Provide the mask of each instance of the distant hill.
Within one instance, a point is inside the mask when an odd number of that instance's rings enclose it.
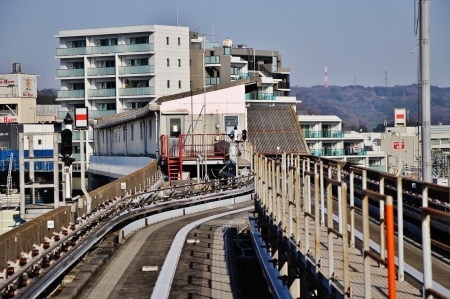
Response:
[[[347,86],[343,87],[335,86],[326,87],[322,86],[305,87],[291,86],[291,95],[296,96],[297,100],[301,100],[302,103],[297,104],[297,111],[302,114],[329,115],[336,115],[342,119],[345,130],[358,130],[362,127],[373,128],[380,124],[383,124],[385,120],[393,125],[395,108],[407,108],[407,121],[411,124],[416,124],[418,119],[418,101],[418,89],[416,84],[407,86],[381,87]],[[442,88],[431,86],[431,120],[433,125],[437,125],[441,122],[444,124],[450,124],[450,88]]]
[[[41,89],[43,90],[38,90],[37,99],[36,97],[37,104],[42,105],[52,105],[56,104],[56,101],[55,101],[57,94],[57,90],[55,89]]]

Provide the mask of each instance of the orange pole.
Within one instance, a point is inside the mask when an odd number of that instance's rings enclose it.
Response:
[[[395,254],[394,231],[394,208],[391,201],[390,203],[386,205],[386,226],[387,240],[388,262],[388,275],[389,299],[396,299],[396,277]]]

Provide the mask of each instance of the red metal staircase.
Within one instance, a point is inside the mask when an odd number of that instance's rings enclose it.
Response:
[[[175,146],[169,147],[169,137],[166,135],[161,135],[161,158],[166,161],[168,172],[168,176],[169,180],[182,180],[182,155],[181,146]]]

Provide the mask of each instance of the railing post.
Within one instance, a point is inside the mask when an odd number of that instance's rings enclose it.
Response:
[[[343,219],[342,202],[342,195],[341,186],[338,186],[337,190],[338,192],[338,206],[339,224],[339,231],[342,235],[344,229],[343,224],[342,217]],[[337,179],[340,183],[342,181],[341,174],[341,168],[342,168],[340,164],[338,164],[337,167]]]
[[[282,216],[282,230],[285,231],[286,231],[287,227],[286,216],[286,154],[287,153],[283,152],[282,159],[282,213],[281,218]]]
[[[323,227],[325,222],[324,209],[325,205],[324,200],[324,189],[325,189],[324,185],[324,181],[323,176],[324,176],[323,169],[323,162],[324,161],[320,160],[320,204],[321,208],[320,219],[320,223]]]
[[[304,257],[305,265],[307,260],[306,257],[309,253],[309,221],[307,213],[309,213],[309,207],[308,203],[310,199],[311,190],[310,175],[308,171],[305,175],[304,184],[304,188],[306,196],[304,196],[303,212],[304,226],[304,234],[305,256]]]
[[[280,213],[282,203],[279,198],[278,194],[281,194],[280,177],[280,166],[277,162],[276,167],[276,200],[277,203],[276,208],[276,212],[277,226],[281,221],[281,211]]]
[[[272,175],[271,181],[272,193],[271,197],[272,203],[272,217],[275,221],[276,218],[276,207],[277,203],[276,198],[276,185],[275,166],[275,162],[272,158],[271,165],[271,177]],[[274,220],[273,222],[276,223]]]
[[[297,163],[297,165],[295,173],[295,193],[296,213],[296,236],[297,244],[300,248],[301,240],[301,227],[300,223],[301,219],[301,187],[300,174],[300,170],[299,163]]]
[[[333,291],[333,287],[332,283],[334,274],[334,254],[333,233],[328,229],[327,236],[328,234],[328,293],[331,295]],[[328,182],[327,185],[327,226],[328,228],[333,227],[333,209],[332,190],[332,186],[331,182]],[[331,171],[331,167],[329,167],[329,176]]]
[[[395,250],[394,227],[394,211],[393,200],[391,196],[387,196],[386,201],[386,221],[387,237],[388,269],[388,275],[389,299],[396,299],[396,275],[395,254]]]
[[[321,266],[321,256],[320,245],[321,247],[320,240],[320,228],[319,207],[319,186],[320,182],[319,175],[317,172],[317,161],[315,164],[315,175],[314,180],[315,194],[314,199],[315,197],[315,249],[316,269],[316,273],[317,275]]]
[[[288,213],[288,217],[289,217],[288,221],[289,227],[288,234],[290,237],[293,233],[293,206],[292,208],[293,200],[293,189],[294,191],[293,184],[294,180],[293,175],[294,177],[293,171],[293,167],[291,166],[289,166],[289,172],[288,191],[288,198],[289,202],[288,206],[289,206]]]
[[[397,177],[397,211],[398,233],[398,280],[400,281],[404,281],[404,258],[403,235],[403,196],[402,179],[399,175],[399,177]]]
[[[268,195],[268,188],[269,186],[268,181],[269,175],[268,170],[268,160],[266,156],[264,159],[264,188],[265,200],[267,204],[267,208],[266,208],[268,216],[269,214],[270,216],[271,207],[271,203],[270,199]]]
[[[355,227],[354,218],[355,211],[354,208],[354,172],[352,169],[350,172],[350,205],[351,207],[350,212],[350,247],[354,248],[355,246],[355,234],[354,229],[355,231],[354,225]]]
[[[427,290],[432,288],[432,265],[431,244],[430,225],[431,220],[431,216],[422,212],[422,240],[423,262],[423,283],[424,291],[423,289],[424,298],[431,298],[427,291]],[[428,185],[424,185],[422,191],[422,209],[428,207]]]
[[[369,226],[370,222],[369,221],[369,200],[368,195],[364,195],[362,204],[363,216],[363,254],[364,276],[364,298],[371,298],[371,293],[370,272],[370,256],[365,253],[370,251]],[[363,190],[367,189],[366,188],[366,183],[367,175],[365,170],[363,170]]]
[[[342,224],[343,228],[342,235],[343,259],[343,274],[344,292],[348,293],[350,298],[351,292],[350,285],[349,262],[349,252],[348,232],[347,225],[348,227],[347,208],[347,184],[342,182]]]
[[[386,226],[385,224],[386,220],[385,213],[385,205],[384,201],[381,200],[379,204],[380,222],[380,230],[379,228],[380,236],[380,258],[384,260],[386,256],[385,252],[386,246],[385,230]],[[380,177],[379,180],[379,186],[380,194],[384,194],[384,185],[385,181],[384,177]],[[379,264],[379,268],[383,268],[383,264]]]

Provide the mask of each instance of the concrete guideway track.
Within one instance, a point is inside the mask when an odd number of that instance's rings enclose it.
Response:
[[[102,269],[80,295],[79,298],[92,298],[96,299],[107,298],[149,298],[153,291],[159,272],[141,272],[142,266],[157,266],[160,270],[162,266],[175,236],[181,228],[194,221],[210,216],[230,211],[230,207],[225,207],[194,214],[168,220],[152,225],[133,234],[111,259],[107,266]],[[233,205],[231,209],[237,209],[251,206],[252,202],[244,203]]]

